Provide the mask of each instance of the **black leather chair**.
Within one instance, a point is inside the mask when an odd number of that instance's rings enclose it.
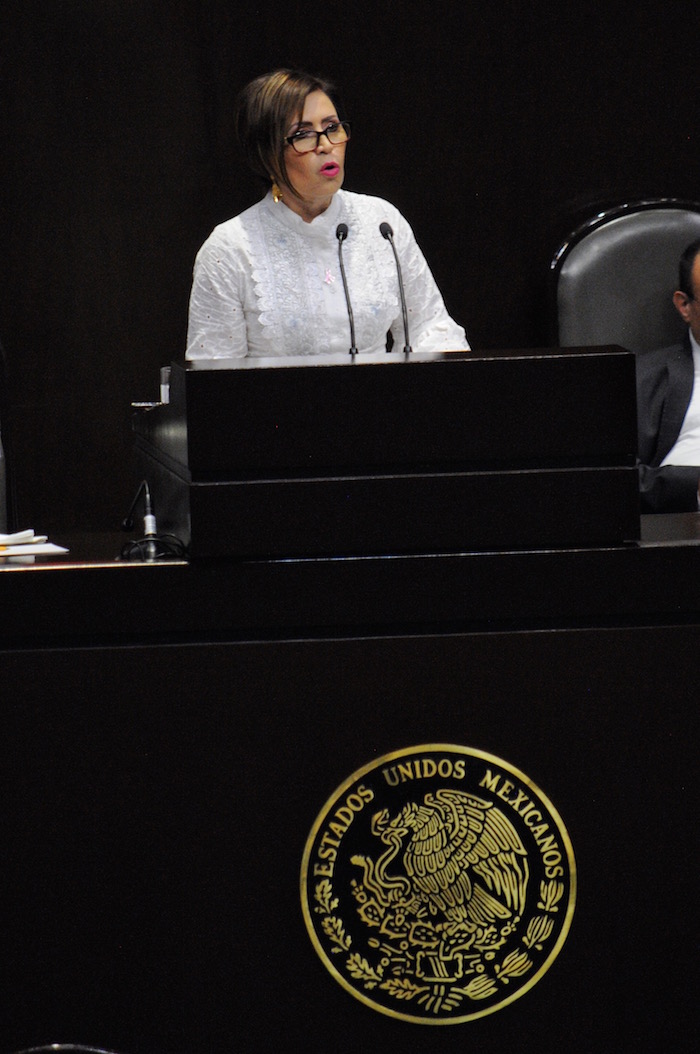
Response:
[[[665,198],[627,203],[600,212],[573,231],[556,252],[550,267],[551,291],[551,340],[556,347],[616,344],[636,352],[672,344],[682,339],[685,327],[672,302],[672,295],[678,284],[678,264],[683,249],[700,235],[700,202]]]

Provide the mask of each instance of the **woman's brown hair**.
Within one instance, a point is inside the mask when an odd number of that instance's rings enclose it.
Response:
[[[246,161],[250,168],[264,180],[283,183],[296,193],[288,178],[285,161],[285,139],[292,124],[301,118],[307,96],[315,91],[322,91],[337,104],[335,87],[328,81],[297,70],[280,69],[254,79],[239,93],[236,110],[236,133]]]

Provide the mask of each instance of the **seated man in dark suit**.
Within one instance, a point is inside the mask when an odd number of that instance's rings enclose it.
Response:
[[[679,289],[674,292],[673,299],[676,308],[688,327],[683,343],[662,349],[640,353],[637,358],[638,451],[642,512],[677,512],[698,511],[700,504],[699,486],[700,482],[700,238],[688,246],[681,257],[679,272]]]

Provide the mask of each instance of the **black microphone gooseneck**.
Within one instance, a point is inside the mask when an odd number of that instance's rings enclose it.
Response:
[[[387,221],[381,223],[379,229],[381,234],[391,245],[395,260],[397,271],[399,287],[403,318],[404,336],[405,341],[404,346],[404,353],[407,359],[412,350],[409,339],[408,315],[400,263],[394,241],[392,228]]]
[[[357,353],[354,322],[354,317],[351,304],[343,259],[342,250],[343,242],[348,236],[348,226],[344,223],[339,223],[336,229],[336,237],[339,243],[338,248],[339,263],[347,307],[350,329],[351,344],[350,353],[353,358]]]

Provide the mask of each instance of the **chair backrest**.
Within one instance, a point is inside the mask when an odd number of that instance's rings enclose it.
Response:
[[[553,342],[559,346],[582,346],[616,344],[636,352],[669,345],[682,339],[685,327],[672,302],[672,294],[678,286],[678,263],[684,248],[700,236],[700,203],[669,198],[628,203],[600,212],[574,231],[559,248],[551,263]]]

